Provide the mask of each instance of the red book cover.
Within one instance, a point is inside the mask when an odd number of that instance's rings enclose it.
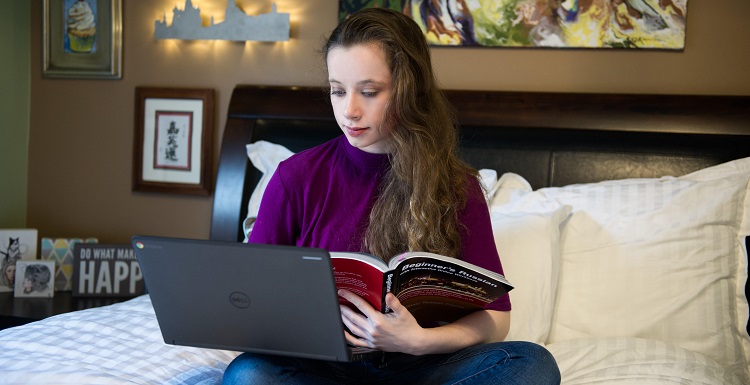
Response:
[[[425,325],[443,322],[451,322],[474,311],[481,310],[501,296],[507,294],[513,287],[502,275],[454,258],[429,253],[417,252],[406,253],[392,258],[389,264],[371,255],[360,253],[348,253],[332,252],[331,257],[337,287],[351,291],[368,301],[373,307],[384,313],[390,311],[384,303],[385,293],[392,292],[420,323]],[[342,304],[352,306],[347,300],[340,299]]]
[[[334,272],[334,276],[337,288],[348,290],[358,295],[368,301],[373,308],[383,311],[384,285],[383,277],[385,271],[381,269],[386,265],[381,261],[382,266],[377,266],[370,260],[370,256],[364,255],[360,255],[360,259],[352,259],[341,256],[337,257],[333,252],[331,260]],[[350,305],[347,301],[340,297],[340,303]]]

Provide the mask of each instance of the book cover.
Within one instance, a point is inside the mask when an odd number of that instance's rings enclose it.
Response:
[[[393,258],[388,265],[376,257],[360,253],[349,253],[331,252],[331,258],[337,287],[351,291],[367,300],[373,307],[384,312],[390,311],[384,301],[386,293],[392,292],[421,324],[448,323],[480,309],[504,295],[514,287],[502,275],[458,259],[430,253],[418,252],[406,253]],[[345,300],[341,299],[342,303],[349,305]]]
[[[37,259],[37,238],[38,234],[36,229],[0,229],[0,292],[14,292],[17,267],[17,262],[23,260],[33,260]]]
[[[72,295],[82,297],[133,297],[145,293],[145,287],[141,270],[131,244],[92,244],[78,243],[74,246],[73,259]]]

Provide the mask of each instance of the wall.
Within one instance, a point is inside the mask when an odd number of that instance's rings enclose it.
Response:
[[[29,121],[30,47],[30,3],[25,1],[16,1],[7,3],[0,15],[0,52],[0,89],[0,177],[0,228],[22,228],[26,226]],[[1,239],[0,244],[4,244]]]
[[[220,137],[231,92],[235,84],[318,85],[324,79],[320,60],[316,53],[324,36],[335,26],[338,1],[331,0],[276,0],[279,11],[292,13],[292,40],[284,43],[154,41],[153,36],[154,21],[161,18],[177,4],[183,7],[183,0],[154,0],[150,1],[123,1],[124,75],[123,80],[54,80],[41,78],[41,1],[32,2],[31,102],[28,222],[40,230],[40,236],[98,236],[102,242],[126,242],[134,233],[203,238],[208,237],[212,198],[131,192],[134,119],[134,90],[136,86],[170,86],[215,88],[218,96],[214,164],[216,168]],[[690,0],[686,49],[682,52],[586,50],[467,49],[433,48],[434,65],[444,88],[619,93],[733,94],[750,96],[750,43],[750,26],[742,16],[750,13],[750,2],[743,0]],[[226,4],[223,0],[193,0],[207,18],[212,14],[220,21]],[[237,0],[250,15],[270,11],[273,0]]]

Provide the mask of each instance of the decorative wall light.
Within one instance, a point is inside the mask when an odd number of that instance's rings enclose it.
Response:
[[[155,21],[154,38],[159,39],[202,40],[263,41],[269,42],[276,41],[288,41],[290,36],[290,20],[289,13],[278,13],[275,3],[271,12],[254,16],[245,14],[242,10],[237,7],[234,0],[228,0],[224,21],[215,24],[213,15],[209,26],[202,26],[200,11],[199,7],[194,7],[191,0],[186,0],[184,9],[180,10],[175,6],[171,25],[167,25],[166,12],[162,20]]]

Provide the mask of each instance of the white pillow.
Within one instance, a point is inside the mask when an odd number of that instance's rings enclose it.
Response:
[[[739,385],[744,384],[736,374],[728,371],[717,362],[701,354],[660,341],[630,337],[604,337],[572,340],[546,345],[546,347],[554,357],[560,369],[563,384],[671,385],[680,384],[694,384]]]
[[[746,193],[750,176],[750,158],[708,168],[680,178],[631,179],[544,189],[532,192],[520,187],[495,196],[495,200],[510,197],[515,205],[526,207],[532,202],[546,210],[551,206],[572,206],[573,210],[562,231],[560,272],[553,320],[547,344],[586,337],[626,336],[660,340],[704,355],[715,360],[750,383],[750,341],[745,330],[748,317],[748,304],[744,294],[748,262],[743,239],[750,233],[750,196]]]
[[[248,203],[248,217],[255,218],[257,215],[261,200],[266,187],[271,177],[274,173],[280,162],[294,154],[285,147],[280,145],[261,140],[246,145],[247,154],[251,162],[262,174],[261,178],[256,187],[252,193]]]
[[[248,213],[243,222],[243,233],[245,236],[243,242],[247,242],[250,233],[254,224],[264,192],[270,179],[275,172],[280,162],[294,154],[285,147],[280,145],[261,140],[246,145],[247,154],[251,162],[262,174],[260,180],[251,194],[248,204]]]
[[[478,171],[480,178],[480,183],[485,193],[485,199],[489,202],[495,192],[495,188],[498,181],[497,174],[496,170],[488,169],[482,169]]]
[[[571,210],[567,205],[548,212],[533,213],[516,211],[511,205],[505,206],[492,206],[491,211],[491,219],[494,237],[505,275],[515,287],[509,294],[513,306],[510,329],[506,340],[527,341],[543,344],[547,339],[550,329],[559,270],[559,252],[560,226]]]

